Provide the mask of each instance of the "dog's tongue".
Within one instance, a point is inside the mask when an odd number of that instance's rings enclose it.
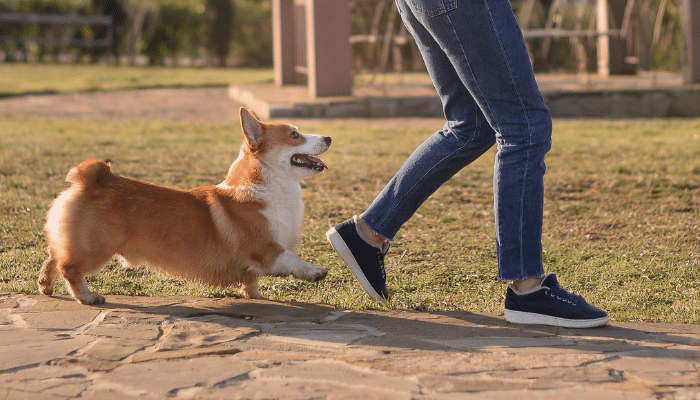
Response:
[[[297,154],[292,157],[291,161],[293,165],[306,168],[311,169],[318,171],[323,171],[329,168],[319,159],[308,155],[301,154]]]

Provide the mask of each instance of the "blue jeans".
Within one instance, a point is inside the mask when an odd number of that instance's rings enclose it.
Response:
[[[416,41],[443,106],[446,123],[414,151],[361,217],[375,233],[390,240],[426,199],[451,177],[496,144],[498,149],[494,169],[494,189],[495,219],[499,280],[506,281],[543,277],[542,257],[543,177],[546,169],[544,159],[551,146],[551,116],[537,85],[522,34],[508,0],[395,0],[404,23]]]

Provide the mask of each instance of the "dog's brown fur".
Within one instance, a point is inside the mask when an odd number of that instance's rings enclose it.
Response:
[[[257,280],[260,275],[292,275],[305,280],[316,281],[325,278],[326,270],[304,262],[293,253],[299,242],[299,232],[278,232],[279,217],[265,211],[277,197],[275,183],[268,179],[271,149],[305,146],[311,135],[303,135],[295,140],[290,137],[296,128],[283,124],[264,124],[244,109],[240,110],[245,139],[239,157],[230,168],[225,180],[220,185],[202,187],[181,191],[114,175],[108,164],[96,159],[87,160],[70,170],[66,180],[73,184],[56,198],[47,216],[48,257],[42,265],[38,282],[41,293],[51,295],[57,274],[61,272],[73,297],[81,303],[91,304],[104,302],[104,297],[89,291],[84,277],[97,271],[116,254],[122,256],[124,264],[135,265],[144,263],[183,278],[219,286],[242,284],[244,293],[253,299],[262,297],[257,288]],[[293,183],[297,185],[300,178],[316,172],[294,172]],[[331,138],[322,138],[326,147],[318,145],[315,153],[319,154],[327,149]],[[302,202],[298,199],[281,199],[293,205]]]

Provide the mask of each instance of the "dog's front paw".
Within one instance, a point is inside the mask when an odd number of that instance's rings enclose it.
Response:
[[[328,272],[326,269],[314,266],[313,265],[313,269],[309,269],[307,277],[304,279],[310,282],[318,282],[322,280],[326,277]]]
[[[301,275],[296,277],[304,280],[308,282],[319,282],[323,280],[328,274],[328,270],[327,269],[315,266],[316,265],[309,264],[308,267]]]
[[[53,288],[54,287],[43,284],[40,280],[39,283],[39,287],[38,285],[39,291],[39,292],[43,294],[48,296],[52,296],[53,294]]]
[[[288,276],[290,275],[296,278],[311,282],[317,282],[325,278],[327,274],[327,270],[308,263],[300,259],[298,255],[290,251],[284,251],[277,259],[267,275],[274,276]]]
[[[82,304],[86,305],[90,305],[105,304],[105,297],[93,292],[89,292],[80,295],[80,297],[76,297],[76,300]]]
[[[244,286],[241,290],[241,295],[242,295],[247,298],[251,299],[260,300],[264,300],[266,299],[259,290],[258,286],[257,285],[249,286]]]

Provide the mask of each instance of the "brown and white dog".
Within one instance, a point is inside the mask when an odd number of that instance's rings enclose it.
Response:
[[[323,279],[328,271],[303,261],[295,252],[301,241],[300,233],[304,212],[299,180],[328,169],[322,161],[314,157],[327,151],[331,142],[331,137],[301,134],[295,126],[261,123],[255,115],[241,107],[240,114],[244,140],[238,157],[232,164],[224,181],[220,184],[181,191],[114,175],[108,164],[96,159],[86,160],[70,170],[65,180],[73,184],[55,199],[48,213],[46,227],[49,257],[43,262],[38,281],[40,293],[51,295],[58,271],[62,274],[73,298],[84,304],[104,303],[104,297],[88,290],[84,276],[95,273],[116,254],[124,265],[145,264],[186,279],[223,287],[241,283],[243,294],[253,298],[263,298],[257,287],[258,276],[291,276],[313,282]]]

